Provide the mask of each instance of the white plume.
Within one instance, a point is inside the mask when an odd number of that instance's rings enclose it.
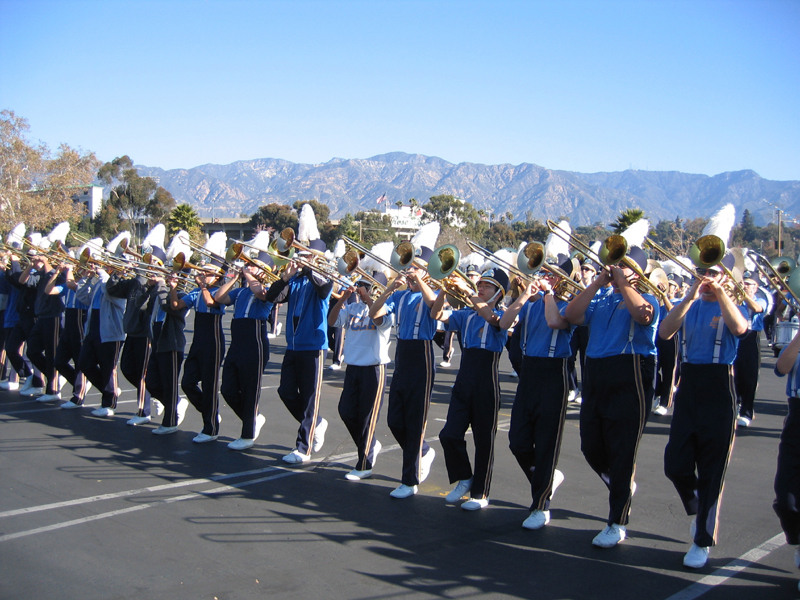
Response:
[[[410,240],[416,250],[422,247],[426,247],[433,250],[437,247],[436,244],[440,231],[440,224],[434,221],[421,226],[419,230],[414,235]]]
[[[668,260],[661,263],[661,267],[667,275],[674,274],[678,275],[682,275],[681,269],[677,264],[670,260]]]
[[[333,257],[337,259],[343,256],[346,252],[346,246],[344,240],[340,239],[336,241],[333,253]]]
[[[597,240],[593,242],[592,242],[590,246],[590,250],[592,251],[594,256],[598,256],[602,246],[602,241]]]
[[[24,223],[19,223],[10,231],[6,239],[6,244],[10,245],[14,244],[21,245],[25,237],[26,227]]]
[[[359,267],[368,273],[375,271],[381,272],[388,276],[394,272],[392,272],[370,256],[367,255],[359,261]],[[381,242],[373,246],[371,250],[372,254],[383,260],[387,263],[390,263],[391,255],[395,245],[391,242]]]
[[[473,252],[468,255],[462,257],[459,263],[459,268],[466,273],[466,269],[471,265],[480,266],[486,259],[483,255],[477,252]]]
[[[679,256],[675,258],[677,258],[681,264],[689,266],[693,265],[692,264],[691,259],[687,257],[683,256]],[[678,266],[678,273],[682,276],[693,276],[688,270]]]
[[[116,236],[108,243],[107,247],[108,253],[115,254],[118,247],[120,243],[124,238],[130,241],[131,237],[131,232],[126,230],[120,233]]]
[[[479,271],[482,273],[491,268],[498,267],[507,273],[509,269],[508,264],[516,266],[517,256],[517,252],[506,248],[503,248],[493,253],[492,257],[488,259],[480,266]],[[499,260],[492,260],[495,258]]]
[[[218,257],[224,258],[226,254],[227,236],[225,232],[217,232],[212,234],[206,242],[204,246],[205,250]]]
[[[88,240],[85,244],[81,245],[77,253],[77,256],[80,257],[83,252],[86,248],[89,248],[89,252],[92,257],[96,257],[103,248],[103,242],[102,238],[93,238]]]
[[[558,223],[559,235],[552,233],[549,234],[545,243],[545,259],[551,258],[556,260],[559,254],[569,256],[569,243],[560,236],[566,237],[571,234],[571,227],[568,221],[564,220]]]
[[[620,234],[626,239],[629,248],[634,246],[642,248],[650,226],[648,219],[640,219],[631,225]]]
[[[164,225],[160,223],[155,225],[144,239],[141,246],[142,246],[143,254],[149,252],[152,247],[157,247],[163,250],[166,236],[166,229]]]
[[[734,204],[728,203],[713,215],[704,229],[701,235],[715,235],[723,240],[726,246],[728,245],[731,231],[735,224],[736,216]]]
[[[744,268],[746,271],[755,272],[757,271],[757,267],[755,262],[747,251],[743,253],[744,263]]]
[[[167,261],[170,261],[180,253],[183,253],[186,260],[189,260],[191,254],[190,235],[184,230],[180,230],[173,238],[165,253]]]
[[[50,245],[57,240],[63,244],[65,244],[67,235],[69,234],[70,228],[70,224],[67,222],[62,222],[55,226],[51,232],[47,235],[47,239]]]
[[[253,247],[260,251],[264,252],[268,251],[269,246],[271,239],[269,232],[265,231],[259,231],[253,239],[248,244]]]
[[[47,238],[43,238],[42,234],[37,232],[29,233],[28,239],[31,247],[35,247],[42,248],[42,240]]]
[[[298,222],[298,229],[297,240],[303,242],[309,242],[320,238],[320,234],[318,229],[316,220],[313,209],[310,204],[304,204],[301,209]]]

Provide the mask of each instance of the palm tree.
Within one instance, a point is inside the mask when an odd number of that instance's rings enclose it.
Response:
[[[614,223],[609,224],[615,234],[619,234],[626,230],[631,225],[641,219],[645,218],[643,210],[637,208],[625,209]]]
[[[509,222],[513,221],[513,216],[514,216],[512,212],[508,211],[507,213],[506,211],[506,218]]]
[[[399,200],[394,204],[399,208],[397,209],[402,208],[403,204],[403,201],[401,200]]]
[[[196,231],[202,229],[202,224],[199,218],[198,214],[192,206],[188,204],[180,204],[171,211],[168,220],[168,228],[170,235],[173,235],[182,229],[190,233],[194,230]]]

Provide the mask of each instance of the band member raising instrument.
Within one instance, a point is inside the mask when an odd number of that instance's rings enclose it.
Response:
[[[363,278],[354,287],[344,290],[340,298],[333,306],[328,316],[329,327],[340,327],[346,330],[344,342],[344,360],[347,365],[343,387],[338,406],[338,412],[357,447],[358,456],[355,468],[345,475],[346,480],[356,481],[370,477],[382,445],[375,435],[384,396],[386,369],[389,359],[388,349],[392,318],[384,318],[379,326],[369,316],[369,309],[373,302],[370,294],[373,283]],[[383,273],[377,273],[372,277],[385,287],[387,280]],[[357,299],[354,303],[347,302],[354,292]]]
[[[370,308],[370,317],[380,326],[384,319],[393,314],[397,327],[397,348],[395,356],[395,367],[390,389],[387,422],[403,453],[401,484],[389,494],[394,498],[407,498],[417,493],[419,484],[426,479],[436,453],[424,440],[427,423],[427,416],[435,373],[433,337],[436,331],[436,321],[430,317],[430,309],[437,297],[424,280],[425,273],[419,266],[430,258],[432,251],[425,243],[434,244],[439,231],[438,222],[423,226],[415,238],[426,240],[419,248],[419,254],[401,276],[396,278]],[[408,289],[400,290],[407,283]]]
[[[700,279],[696,280],[684,300],[669,313],[659,328],[659,337],[670,339],[680,331],[682,348],[681,382],[675,398],[669,437],[664,456],[665,475],[672,481],[688,515],[694,516],[691,528],[693,542],[683,561],[684,566],[697,569],[705,565],[711,545],[716,545],[720,506],[725,474],[733,447],[736,413],[736,402],[733,369],[739,339],[746,335],[749,327],[746,308],[735,305],[723,287],[726,282],[721,265],[696,269]],[[705,231],[726,240],[735,221],[733,205],[728,205],[712,217]],[[733,267],[734,257],[728,253],[721,262],[729,269]]]
[[[540,529],[550,521],[549,507],[552,496],[564,479],[563,473],[556,469],[562,440],[568,399],[568,361],[571,354],[570,338],[573,329],[562,313],[568,303],[555,297],[553,290],[559,279],[549,272],[536,282],[518,282],[524,291],[502,316],[501,326],[511,323],[519,316],[516,326],[521,332],[521,347],[523,351],[523,364],[512,410],[509,437],[510,448],[530,484],[532,501],[529,515],[522,524],[525,529]]]
[[[655,341],[658,317],[658,301],[653,295],[640,293],[634,285],[639,277],[629,266],[609,266],[602,270],[595,280],[566,307],[564,315],[573,325],[589,325],[589,335],[580,422],[581,450],[589,464],[609,489],[609,510],[606,528],[593,539],[594,546],[606,548],[613,546],[625,539],[633,492],[636,457],[640,440],[652,402],[656,350]],[[629,248],[628,256],[643,273],[648,260],[640,245],[650,225],[642,218],[624,232]],[[598,294],[609,282],[612,286],[611,293]]]
[[[743,273],[744,306],[747,310],[751,325],[747,334],[740,340],[734,367],[736,390],[739,406],[737,424],[744,427],[748,427],[754,418],[754,404],[761,365],[760,337],[764,327],[764,318],[769,311],[768,307],[769,303],[765,295],[759,293],[760,278],[753,267]]]
[[[450,483],[457,485],[445,498],[453,504],[469,493],[470,498],[460,505],[464,510],[480,510],[488,505],[494,458],[494,448],[500,399],[498,368],[499,359],[507,339],[507,330],[511,323],[501,324],[502,311],[496,307],[507,291],[509,282],[507,274],[499,268],[493,268],[483,273],[477,284],[478,293],[471,300],[473,307],[447,312],[443,310],[446,293],[440,292],[431,309],[431,316],[447,325],[447,331],[460,331],[462,351],[460,366],[452,392],[446,422],[439,435],[443,450]],[[465,438],[466,430],[472,428],[475,447],[475,469],[471,467]],[[470,295],[475,293],[464,285],[462,289]]]
[[[230,449],[238,451],[245,450],[253,446],[265,422],[265,416],[258,414],[264,353],[268,351],[264,346],[263,328],[273,304],[266,300],[266,290],[257,278],[260,269],[256,265],[248,264],[220,287],[214,295],[214,300],[220,305],[233,305],[233,318],[231,322],[231,343],[223,364],[221,392],[226,401],[242,422],[241,437],[227,445]],[[238,288],[233,287],[241,279],[244,285]]]

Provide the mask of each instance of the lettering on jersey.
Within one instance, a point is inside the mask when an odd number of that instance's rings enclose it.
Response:
[[[721,316],[719,315],[713,317],[710,324],[711,328],[716,329],[718,329],[719,325],[719,320],[720,322]]]
[[[362,317],[351,316],[350,321],[348,327],[351,331],[361,331],[376,330],[377,328],[373,322],[368,316]]]

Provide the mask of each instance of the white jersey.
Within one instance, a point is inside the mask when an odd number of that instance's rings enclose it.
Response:
[[[369,316],[369,307],[361,302],[351,304],[345,304],[339,312],[335,325],[346,329],[344,348],[344,362],[349,365],[360,366],[370,366],[389,363],[389,340],[393,319],[391,315],[385,315],[381,325],[376,325]]]

